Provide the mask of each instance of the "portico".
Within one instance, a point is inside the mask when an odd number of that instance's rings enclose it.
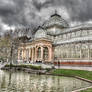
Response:
[[[50,41],[46,39],[38,39],[40,40],[36,40],[31,43],[32,44],[28,43],[26,44],[25,48],[23,47],[19,48],[19,52],[20,54],[18,56],[19,60],[22,59],[24,61],[30,61],[28,60],[36,62],[35,61],[51,62],[53,58],[52,55],[52,46],[51,41]]]

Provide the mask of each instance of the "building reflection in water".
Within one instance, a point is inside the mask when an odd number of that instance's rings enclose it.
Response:
[[[92,84],[76,79],[75,78],[55,76],[41,75],[35,75],[22,72],[12,72],[0,71],[0,92],[65,92],[63,91],[67,92],[71,92],[73,90],[81,88],[90,86],[91,84],[92,86]]]

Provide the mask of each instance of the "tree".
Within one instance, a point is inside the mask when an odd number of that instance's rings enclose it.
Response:
[[[10,47],[9,49],[10,45],[10,41],[8,36],[4,37],[4,36],[0,38],[0,58],[1,58],[5,61],[9,56],[9,55]]]
[[[3,58],[5,62],[6,61],[9,60],[11,65],[12,61],[16,61],[17,59],[18,52],[18,48],[20,44],[21,43],[25,43],[31,38],[29,37],[30,38],[27,37],[29,30],[30,29],[24,29],[26,30],[23,29],[19,30],[21,29],[17,29],[13,30],[10,30],[6,31],[2,37],[0,39],[0,58]]]

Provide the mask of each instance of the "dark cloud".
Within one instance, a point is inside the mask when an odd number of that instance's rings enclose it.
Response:
[[[39,2],[36,0],[32,0],[32,2],[35,8],[39,11],[43,8],[44,8],[48,7],[52,4],[53,0],[48,0],[43,3]]]
[[[92,12],[90,12],[92,9],[92,0],[45,0],[47,1],[42,4],[41,5],[41,1],[40,3],[38,2],[36,1],[38,0],[33,0],[34,4],[34,7],[35,5],[36,9],[41,10],[43,8],[50,7],[54,8],[52,7],[59,7],[60,8],[61,7],[62,9],[62,6],[66,7],[67,10],[69,14],[72,21],[77,21],[84,22],[89,20],[92,19]]]
[[[41,25],[44,21],[46,18],[47,17],[51,15],[52,11],[54,11],[56,8],[57,10],[61,15],[63,14],[62,9],[63,6],[66,10],[65,9],[65,13],[66,11],[69,17],[69,22],[73,22],[74,21],[78,22],[82,22],[82,23],[87,21],[92,20],[92,11],[91,13],[92,7],[92,0],[0,0],[0,18],[2,21],[2,23],[10,26],[14,25],[17,26],[21,25],[24,26],[30,26],[32,28],[37,27],[37,25]]]

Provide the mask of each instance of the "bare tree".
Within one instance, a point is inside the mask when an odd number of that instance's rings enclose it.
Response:
[[[18,48],[21,42],[22,43],[26,43],[31,37],[28,38],[27,35],[28,37],[29,31],[31,33],[29,28],[27,28],[23,29],[25,28],[21,29],[9,30],[7,30],[1,38],[0,41],[0,55],[5,61],[8,60],[10,61],[10,64],[12,64],[12,61],[16,61],[17,59],[18,52]]]

